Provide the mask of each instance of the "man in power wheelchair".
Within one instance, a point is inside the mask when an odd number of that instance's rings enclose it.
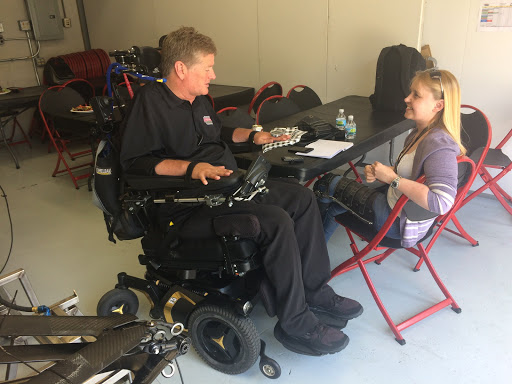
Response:
[[[250,279],[259,282],[264,275],[264,298],[272,298],[275,302],[273,307],[279,320],[274,331],[275,337],[287,348],[295,352],[313,355],[336,353],[347,346],[349,339],[341,330],[347,321],[360,315],[364,309],[356,301],[338,296],[327,284],[330,278],[330,264],[315,196],[310,190],[293,181],[267,180],[265,186],[268,192],[256,194],[250,201],[241,201],[230,191],[237,190],[238,182],[230,186],[229,181],[238,176],[236,162],[225,141],[248,142],[255,145],[277,141],[267,132],[256,132],[246,129],[224,129],[206,97],[209,81],[215,78],[213,67],[216,49],[212,40],[191,28],[183,27],[167,35],[163,46],[161,68],[168,81],[150,83],[138,90],[123,123],[120,159],[124,174],[155,180],[165,176],[182,177],[186,186],[177,187],[179,196],[150,197],[124,200],[128,211],[146,210],[146,202],[168,201],[166,204],[154,204],[150,217],[156,218],[143,238],[144,255],[140,260],[148,269],[148,281],[154,283],[156,290],[169,289],[164,300],[155,292],[153,315],[184,313],[181,320],[190,331],[195,346],[201,356],[212,366],[227,373],[239,373],[251,366],[255,359],[237,364],[246,355],[257,356],[259,344],[233,326],[247,314],[256,285],[250,283]],[[206,204],[184,204],[188,196],[182,195],[184,188],[195,194],[189,198],[205,197]],[[226,313],[225,297],[238,305],[238,312]],[[217,205],[216,200],[208,189],[224,192],[224,203]],[[162,188],[133,183],[135,189],[149,190]],[[121,276],[119,285],[122,289],[130,278]],[[201,183],[206,192],[196,189]],[[177,278],[180,288],[173,289]],[[220,302],[215,309],[209,303]]]

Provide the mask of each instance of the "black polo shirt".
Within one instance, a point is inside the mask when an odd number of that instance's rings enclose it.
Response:
[[[222,165],[231,170],[237,170],[236,162],[225,141],[221,139],[221,123],[210,103],[205,96],[196,97],[193,103],[178,98],[164,83],[152,82],[141,88],[136,95],[124,121],[120,159],[123,169],[131,173],[153,175],[155,166],[163,160],[170,159],[206,162],[216,166]],[[233,129],[225,129],[222,138],[232,138]]]

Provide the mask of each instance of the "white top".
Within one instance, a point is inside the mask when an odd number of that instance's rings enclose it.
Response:
[[[404,178],[410,179],[412,174],[412,168],[416,150],[408,154],[404,155],[398,165],[397,170],[398,175]],[[390,207],[393,208],[398,200],[403,194],[397,189],[393,188],[388,188],[387,196],[387,200]]]

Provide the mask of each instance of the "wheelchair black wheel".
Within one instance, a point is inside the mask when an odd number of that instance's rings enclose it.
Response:
[[[120,314],[136,314],[139,306],[139,302],[135,293],[128,289],[120,289],[116,288],[105,293],[99,301],[97,307],[97,316],[106,316]]]
[[[244,372],[254,365],[260,353],[260,342],[259,335],[255,326],[251,319],[238,315],[234,310],[210,304],[198,307],[191,313],[189,321],[189,331],[194,347],[203,360],[216,370],[229,374],[239,374]]]

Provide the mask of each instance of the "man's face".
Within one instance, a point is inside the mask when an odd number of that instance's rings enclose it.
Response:
[[[216,78],[213,68],[214,64],[214,55],[212,54],[202,55],[204,54],[198,54],[196,63],[188,67],[187,68],[186,75],[184,79],[184,84],[189,94],[194,97],[208,94],[210,81]]]

